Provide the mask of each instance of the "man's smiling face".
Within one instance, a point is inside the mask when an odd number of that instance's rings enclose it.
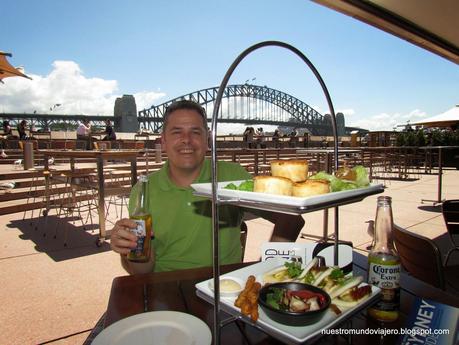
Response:
[[[170,169],[176,169],[184,173],[186,172],[192,174],[200,170],[203,161],[207,150],[207,130],[204,126],[203,119],[199,113],[194,110],[186,109],[180,109],[175,111],[168,116],[166,127],[162,134],[162,144],[168,156]]]

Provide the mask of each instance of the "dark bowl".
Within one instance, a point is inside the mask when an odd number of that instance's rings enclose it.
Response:
[[[317,322],[322,318],[329,307],[331,302],[330,296],[323,290],[315,286],[297,282],[284,282],[280,283],[275,283],[266,285],[260,290],[258,300],[259,304],[269,318],[280,323],[292,326],[305,326]],[[266,303],[266,295],[272,287],[288,289],[296,291],[301,290],[308,290],[314,292],[319,293],[325,297],[325,303],[318,310],[302,312],[298,312],[282,311],[271,306]]]

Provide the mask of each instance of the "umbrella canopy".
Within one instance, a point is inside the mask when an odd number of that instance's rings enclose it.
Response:
[[[312,0],[314,1],[367,23],[435,53],[459,65],[459,25],[455,24],[459,22],[459,1],[455,0],[431,1],[407,0],[400,1],[392,0]]]
[[[17,68],[13,67],[7,60],[6,57],[9,56],[9,57],[13,56],[9,53],[1,52],[0,50],[0,83],[4,78],[16,76],[24,77],[29,79],[33,79],[23,73]]]
[[[443,113],[411,124],[414,125],[423,125],[426,127],[450,127],[459,124],[459,104],[454,107]]]

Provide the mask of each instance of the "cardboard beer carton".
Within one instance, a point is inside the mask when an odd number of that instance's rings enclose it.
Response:
[[[439,345],[455,345],[459,344],[459,308],[451,306],[423,298],[417,297],[414,301],[409,317],[404,329],[406,334],[400,335],[398,345],[428,345],[432,344]]]

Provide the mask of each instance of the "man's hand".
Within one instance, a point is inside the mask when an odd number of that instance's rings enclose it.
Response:
[[[134,221],[126,218],[119,220],[116,222],[111,234],[110,246],[112,250],[122,255],[127,255],[130,251],[136,247],[137,243],[137,236],[131,232],[131,229],[135,229],[137,225]]]
[[[152,272],[154,268],[155,260],[153,245],[151,245],[151,256],[149,262],[132,262],[127,260],[127,254],[137,246],[137,236],[130,231],[136,228],[137,224],[132,220],[124,218],[117,221],[112,231],[110,242],[111,249],[121,255],[121,263],[124,269],[130,274],[139,274]]]

